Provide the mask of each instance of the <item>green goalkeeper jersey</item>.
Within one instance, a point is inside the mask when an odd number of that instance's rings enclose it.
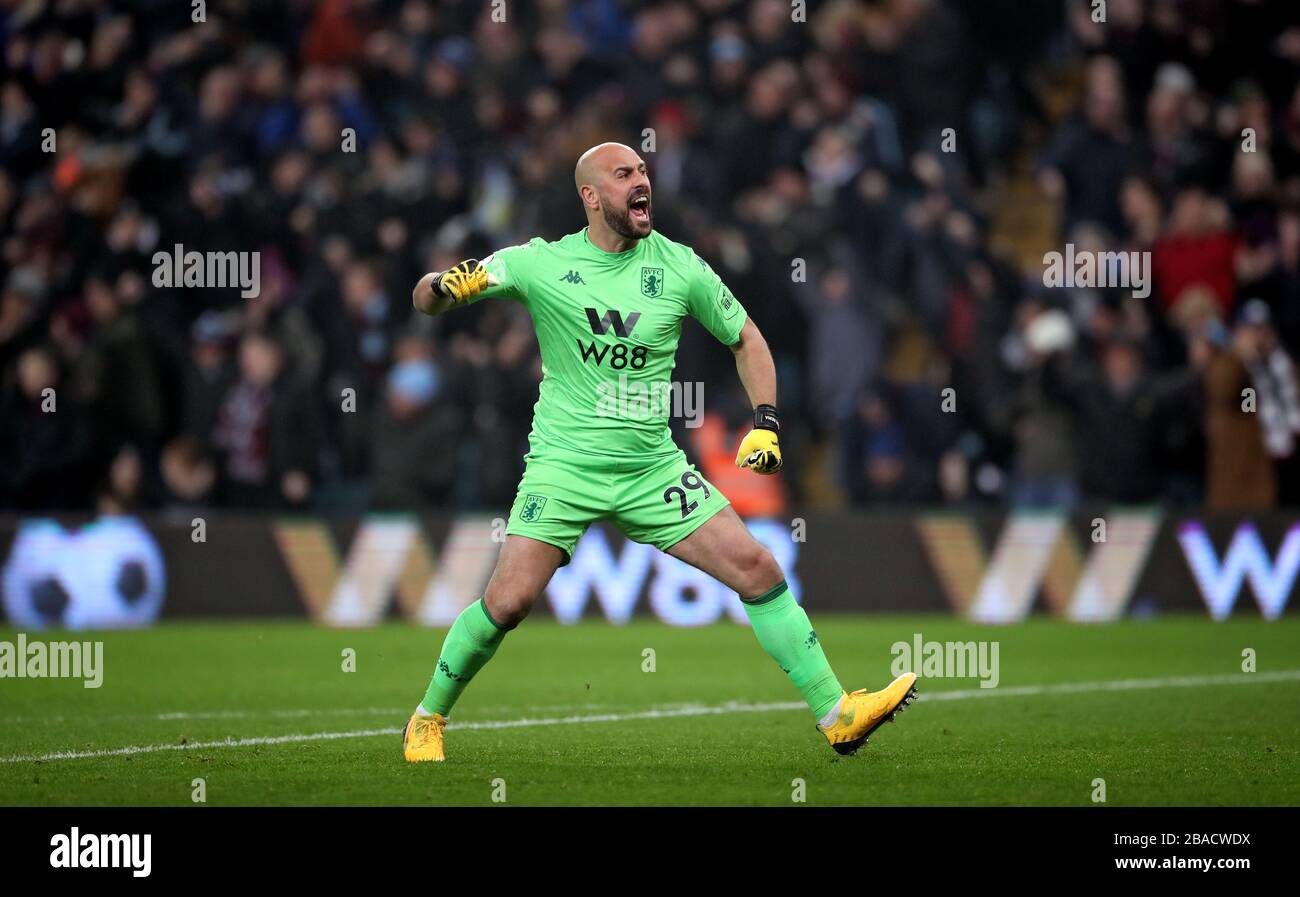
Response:
[[[610,253],[592,245],[585,229],[550,243],[537,237],[528,243],[503,249],[483,260],[493,284],[474,299],[505,297],[523,302],[533,318],[544,370],[529,441],[534,454],[553,448],[599,456],[663,456],[677,452],[666,423],[678,393],[671,380],[683,317],[693,316],[724,345],[735,345],[746,317],[745,310],[715,272],[693,250],[653,232],[626,252]]]

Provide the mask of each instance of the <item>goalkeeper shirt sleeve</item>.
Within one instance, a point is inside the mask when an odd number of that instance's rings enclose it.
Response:
[[[490,278],[489,286],[470,300],[469,304],[488,298],[503,298],[512,299],[528,304],[528,288],[541,240],[535,239],[527,243],[503,248],[482,259],[481,263],[487,270]]]
[[[747,316],[745,309],[731,291],[709,265],[694,254],[692,259],[693,275],[688,297],[689,311],[714,337],[727,346],[732,346],[737,342]]]

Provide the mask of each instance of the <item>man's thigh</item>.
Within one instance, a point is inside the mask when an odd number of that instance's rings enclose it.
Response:
[[[490,614],[497,625],[514,626],[526,616],[549,582],[555,571],[566,558],[560,548],[548,543],[520,536],[508,535],[501,551],[485,592],[485,600]]]
[[[729,506],[719,512],[687,537],[666,549],[667,553],[699,569],[728,586],[744,598],[752,598],[760,595],[782,582],[784,574],[768,549],[755,539],[733,508]]]

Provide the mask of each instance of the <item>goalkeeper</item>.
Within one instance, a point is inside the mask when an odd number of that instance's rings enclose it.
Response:
[[[667,396],[683,317],[692,316],[733,352],[739,376],[754,408],[753,428],[740,444],[736,465],[769,476],[782,469],[774,362],[762,334],[721,279],[691,250],[653,231],[652,192],[644,161],[629,147],[609,142],[590,149],[577,161],[575,181],[589,226],[552,243],[537,239],[422,277],[412,292],[414,307],[431,316],[487,298],[513,299],[528,308],[536,329],[544,371],[534,415],[526,466],[509,518],[506,539],[484,595],[460,614],[448,632],[426,693],[404,730],[404,753],[408,762],[444,760],[444,732],[449,714],[468,683],[530,611],[558,567],[568,562],[579,538],[593,521],[610,520],[632,540],[648,543],[707,573],[738,593],[758,641],[805,699],[829,745],[842,754],[851,754],[915,695],[915,674],[905,673],[880,692],[844,692],[804,611],[795,600],[775,559],[749,532],[727,499],[694,468],[670,438],[667,408],[608,401],[613,388],[641,396]]]

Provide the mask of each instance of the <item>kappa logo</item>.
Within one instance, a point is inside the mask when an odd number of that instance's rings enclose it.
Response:
[[[620,312],[615,310],[607,310],[604,316],[598,317],[596,309],[586,307],[585,312],[594,335],[606,335],[612,328],[616,336],[623,338],[629,338],[640,316],[640,312],[634,312],[628,315],[625,320]]]
[[[542,516],[543,510],[547,502],[547,498],[543,496],[535,494],[528,494],[525,498],[524,504],[520,512],[520,519],[524,522],[534,522]]]
[[[660,267],[641,267],[641,290],[644,295],[650,298],[657,298],[663,294],[664,269]]]
[[[565,282],[571,284],[580,284],[585,285],[585,282],[579,272],[571,270],[559,279],[560,282]]]

